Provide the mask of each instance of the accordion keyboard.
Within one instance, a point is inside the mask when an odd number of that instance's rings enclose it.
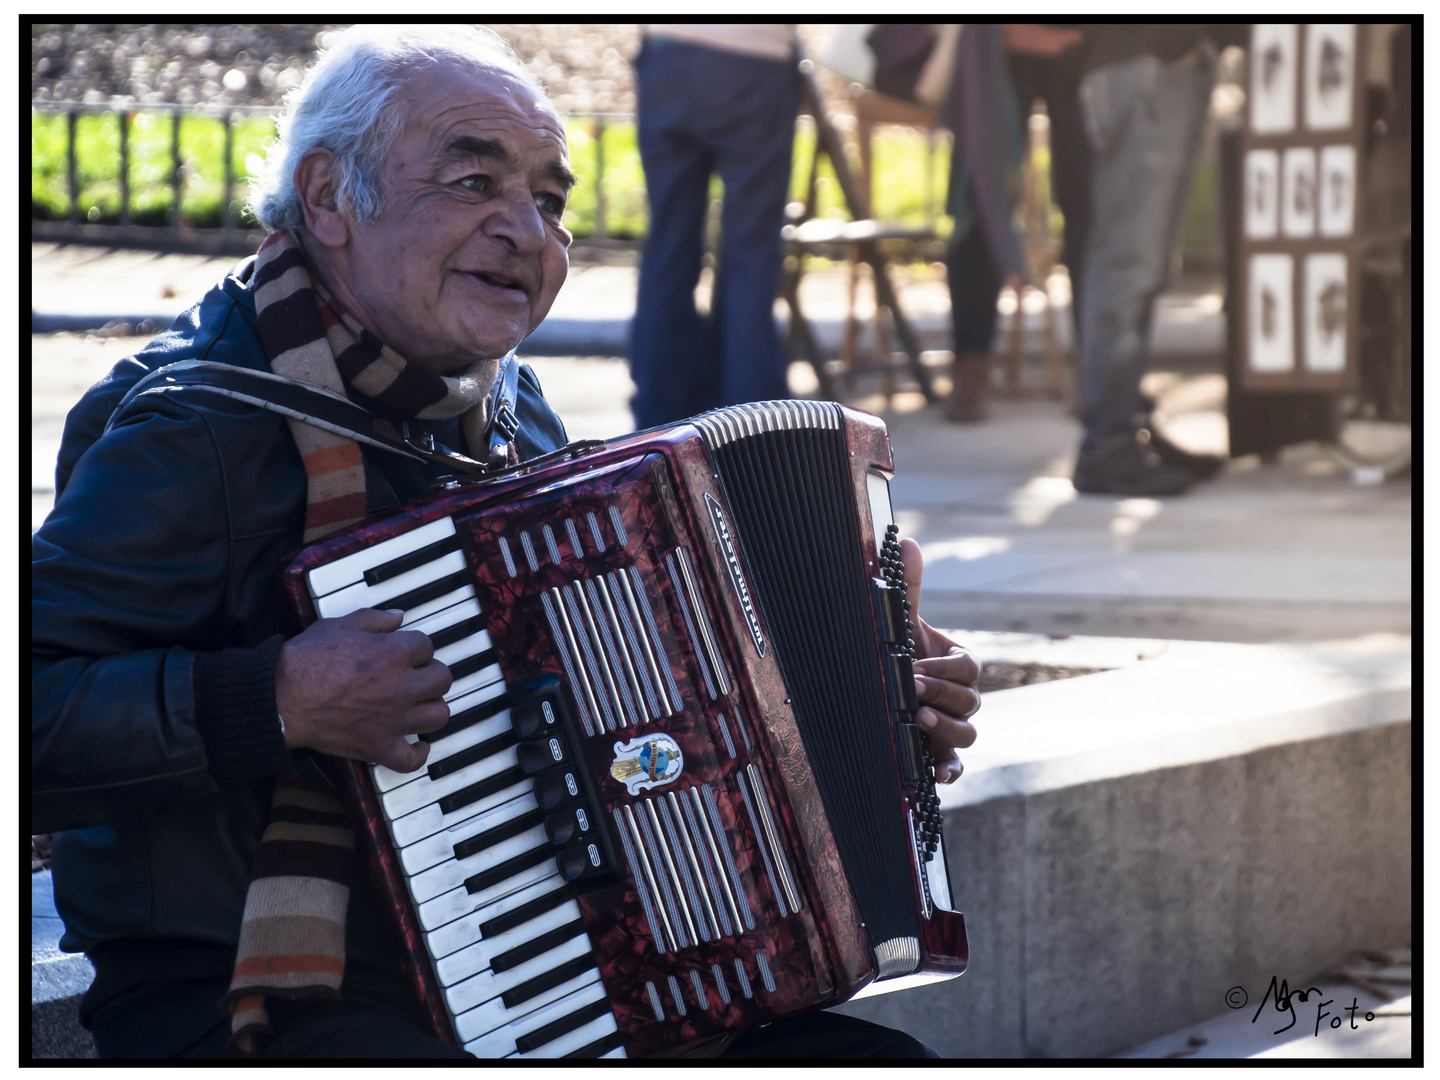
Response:
[[[371,771],[456,1032],[466,1049],[480,1057],[624,1057],[619,1035],[572,889],[557,867],[554,815],[547,815],[523,757],[528,749],[512,722],[512,688],[505,685],[473,586],[464,579],[465,565],[451,519],[444,518],[312,571],[308,583],[320,617],[338,617],[366,606],[404,611],[403,627],[430,635],[438,659],[451,668],[450,721],[442,730],[422,736],[431,744],[425,767],[405,775],[374,764]],[[588,831],[589,823],[582,807],[577,830]]]

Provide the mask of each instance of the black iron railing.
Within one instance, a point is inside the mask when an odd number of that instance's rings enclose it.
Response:
[[[64,222],[73,232],[100,233],[116,230],[116,225],[88,225],[83,204],[77,136],[80,118],[87,115],[117,116],[119,123],[118,160],[115,164],[119,188],[118,228],[128,234],[142,228],[156,236],[165,228],[173,235],[189,231],[181,210],[188,167],[182,156],[181,125],[184,116],[203,116],[220,120],[223,131],[221,174],[221,215],[217,223],[198,231],[248,236],[254,222],[240,221],[234,197],[235,185],[248,177],[237,173],[234,161],[235,123],[245,117],[278,115],[279,107],[231,105],[126,104],[34,101],[32,112],[66,117],[64,169],[67,203]],[[165,183],[171,193],[164,221],[132,221],[132,130],[137,116],[143,113],[169,115],[169,171]],[[633,115],[621,113],[592,113],[566,117],[572,128],[580,124],[591,138],[590,159],[580,170],[587,173],[593,168],[594,215],[589,237],[604,240],[610,236],[609,208],[611,199],[606,184],[605,133],[609,125],[634,121]],[[50,232],[57,222],[44,220],[48,215],[37,212],[33,214],[36,230]]]

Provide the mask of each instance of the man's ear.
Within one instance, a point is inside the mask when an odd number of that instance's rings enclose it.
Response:
[[[342,248],[349,240],[349,224],[339,204],[338,182],[333,155],[328,150],[317,148],[305,154],[295,171],[294,180],[303,211],[306,229],[318,242],[328,247]]]

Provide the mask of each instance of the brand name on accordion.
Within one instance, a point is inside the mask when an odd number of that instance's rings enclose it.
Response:
[[[758,619],[745,579],[740,569],[738,557],[729,528],[719,504],[710,494],[706,493],[704,497],[717,537],[724,551],[727,568],[740,605],[759,655],[764,657],[765,645]]]

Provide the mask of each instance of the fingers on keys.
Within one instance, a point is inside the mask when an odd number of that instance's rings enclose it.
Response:
[[[928,706],[922,706],[916,714],[916,722],[934,745],[943,748],[967,748],[974,744],[977,734],[975,727],[967,721],[948,716]]]
[[[972,716],[980,708],[981,700],[979,693],[974,687],[964,685],[948,680],[916,674],[916,696],[923,705],[948,717],[963,720]]]
[[[400,626],[404,616],[404,612],[394,609],[383,610],[372,608],[361,608],[338,617],[335,622],[353,630],[377,633],[388,633],[397,630]]]
[[[916,674],[929,676],[968,686],[977,684],[980,674],[980,666],[973,656],[958,645],[951,645],[944,655],[918,659],[914,663]]]
[[[954,749],[947,750],[940,748],[933,752],[936,760],[935,775],[937,783],[944,784],[953,783],[963,772],[963,765]]]

